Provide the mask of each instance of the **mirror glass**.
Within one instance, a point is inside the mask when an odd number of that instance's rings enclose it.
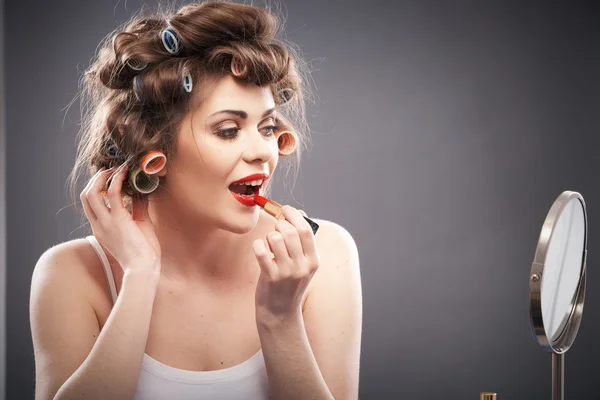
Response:
[[[579,199],[574,198],[569,201],[558,218],[553,231],[548,248],[541,289],[541,302],[543,323],[549,343],[554,343],[560,336],[563,331],[574,304],[574,300],[582,271],[585,239],[585,221],[583,205]]]

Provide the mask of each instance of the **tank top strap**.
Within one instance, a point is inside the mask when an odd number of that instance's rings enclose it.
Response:
[[[115,282],[113,274],[107,257],[103,249],[97,239],[92,235],[86,237],[98,255],[102,263],[104,269],[105,275],[110,291],[112,299],[114,305],[117,299],[117,294]]]

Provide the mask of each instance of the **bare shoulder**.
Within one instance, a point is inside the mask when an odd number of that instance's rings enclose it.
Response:
[[[94,303],[98,296],[102,296],[105,285],[103,272],[100,260],[88,240],[84,238],[79,238],[57,244],[43,252],[35,266],[32,276],[32,294],[36,290],[36,286],[43,283],[51,283],[64,289],[82,291],[90,295],[90,302]]]
[[[334,222],[326,220],[312,218],[319,225],[319,229],[315,237],[320,260],[318,268],[307,289],[307,298],[317,288],[322,291],[326,292],[332,288],[329,286],[335,282],[341,282],[340,278],[360,279],[358,252],[356,244],[354,239],[347,229],[340,225]]]
[[[36,379],[36,398],[53,398],[60,387],[85,359],[99,334],[100,328],[95,305],[101,296],[98,273],[102,268],[98,268],[99,259],[94,260],[93,255],[94,250],[86,239],[76,239],[71,241],[58,244],[44,251],[37,261],[32,275],[30,294],[30,322],[35,361]]]
[[[323,266],[326,268],[331,267],[335,267],[353,258],[358,258],[358,252],[354,239],[346,229],[337,223],[331,221],[320,219],[312,219],[319,225],[319,229],[315,237],[321,261],[319,269]]]
[[[337,399],[358,399],[358,390],[362,325],[362,289],[357,246],[348,230],[336,223],[324,220],[315,220],[321,227],[315,236],[320,257],[319,266],[309,285],[309,289],[303,309],[303,316],[306,332],[315,358],[325,381],[333,397]]]

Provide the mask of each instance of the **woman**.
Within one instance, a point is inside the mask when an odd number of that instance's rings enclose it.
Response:
[[[108,37],[84,78],[84,114],[78,158],[70,181],[73,189],[79,168],[88,168],[93,175],[79,196],[94,235],[57,245],[42,254],[33,272],[30,313],[36,365],[36,399],[338,399],[357,399],[362,312],[360,276],[356,246],[347,231],[330,221],[315,220],[320,227],[316,236],[301,211],[287,205],[282,208],[284,219],[275,219],[250,200],[257,194],[268,197],[268,187],[279,161],[298,154],[306,140],[303,128],[305,95],[299,58],[277,38],[277,18],[267,10],[247,5],[213,2],[187,5],[177,12],[135,16],[124,28]]]

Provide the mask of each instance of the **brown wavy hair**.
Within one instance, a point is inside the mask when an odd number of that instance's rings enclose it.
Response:
[[[143,155],[152,150],[162,151],[168,159],[175,155],[178,131],[185,114],[198,105],[197,95],[183,91],[182,76],[190,72],[194,87],[210,80],[232,74],[231,63],[235,57],[246,69],[246,75],[238,79],[271,89],[278,109],[278,125],[284,125],[296,134],[298,146],[290,163],[286,161],[288,173],[292,165],[298,167],[302,151],[309,143],[308,126],[305,114],[306,99],[311,99],[307,85],[309,75],[298,49],[285,39],[279,37],[283,19],[270,9],[249,5],[218,1],[187,4],[176,11],[166,9],[155,11],[141,10],[119,28],[109,34],[102,42],[90,66],[84,73],[80,82],[82,120],[75,164],[68,178],[71,197],[76,208],[76,183],[83,170],[87,170],[90,177],[103,167],[108,168],[125,163],[130,170],[139,164]],[[161,32],[169,26],[174,29],[182,44],[182,50],[175,55],[168,52],[162,43]],[[125,197],[139,195],[125,179],[122,186]],[[126,205],[130,207],[130,199],[124,198]],[[145,69],[134,68],[146,64]]]

